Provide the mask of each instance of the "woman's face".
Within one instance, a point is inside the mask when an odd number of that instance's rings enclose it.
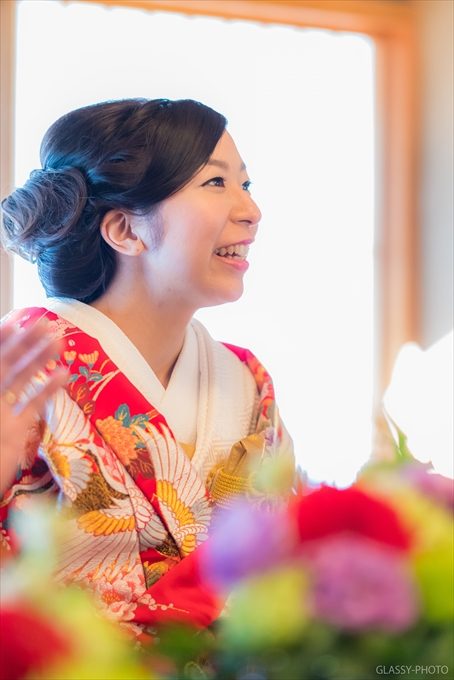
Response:
[[[185,304],[194,309],[233,301],[239,298],[243,291],[243,276],[248,267],[247,252],[255,237],[261,214],[249,192],[249,178],[242,160],[230,135],[224,132],[207,163],[183,189],[161,203],[159,210],[154,219],[159,220],[159,229],[163,235],[157,247],[153,247],[149,232],[148,237],[150,242],[144,255],[147,259],[146,271],[150,286],[156,293],[156,285],[161,299]]]

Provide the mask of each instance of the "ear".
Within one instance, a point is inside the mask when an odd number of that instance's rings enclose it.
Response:
[[[126,212],[118,209],[113,209],[106,213],[100,225],[100,231],[103,238],[112,248],[121,254],[131,256],[138,256],[144,249],[144,245],[142,241],[134,231],[133,216]]]

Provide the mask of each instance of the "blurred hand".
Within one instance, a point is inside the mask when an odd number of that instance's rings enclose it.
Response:
[[[67,379],[67,371],[57,367],[40,391],[32,390],[29,395],[23,392],[37,372],[44,369],[48,361],[54,358],[61,349],[61,343],[48,337],[45,324],[37,324],[31,328],[21,331],[17,330],[12,321],[7,321],[0,329],[0,493],[4,492],[13,479],[18,466],[23,459],[27,435],[43,411],[47,399],[58,389],[64,385]]]

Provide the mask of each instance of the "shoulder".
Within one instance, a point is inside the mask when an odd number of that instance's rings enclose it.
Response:
[[[249,369],[253,376],[260,390],[264,385],[265,383],[272,384],[272,380],[270,375],[266,369],[253,352],[248,349],[228,343],[222,343],[227,349],[240,359],[243,363]]]
[[[7,313],[1,320],[0,324],[8,323],[8,324],[12,323],[21,328],[31,327],[40,321],[45,319],[52,320],[57,316],[50,311],[50,310],[44,307],[29,307],[25,308],[14,309]]]
[[[45,307],[26,307],[28,308],[14,309],[1,319],[1,324],[6,323],[13,323],[18,329],[22,328],[24,329],[32,327],[39,322],[47,324],[49,335],[55,337],[56,339],[63,338],[70,330],[74,329],[74,325],[61,317],[55,312]]]
[[[223,356],[228,363],[235,364],[239,363],[243,366],[246,373],[251,374],[260,391],[265,383],[272,383],[271,376],[261,362],[251,350],[228,342],[221,342],[213,339],[206,328],[200,321],[193,319],[191,324],[197,334],[203,336],[206,342],[210,344],[214,352],[219,356]]]

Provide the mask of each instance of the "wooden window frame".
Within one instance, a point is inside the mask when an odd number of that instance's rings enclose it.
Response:
[[[376,100],[377,122],[377,171],[376,250],[375,313],[376,341],[375,364],[376,406],[380,402],[382,394],[389,381],[393,364],[400,346],[406,342],[420,340],[420,294],[419,235],[416,206],[417,188],[417,137],[419,130],[416,78],[418,64],[416,48],[414,8],[409,4],[396,3],[391,0],[77,0],[115,7],[120,6],[152,11],[171,11],[193,15],[202,15],[361,33],[371,36],[376,46],[377,83]],[[14,16],[15,0],[2,0],[2,92],[2,196],[12,185],[13,94]],[[6,307],[10,306],[12,291],[12,270],[2,262],[3,303]]]
[[[12,0],[0,0],[0,194],[1,198],[9,194],[13,186],[14,164],[13,155],[14,133],[14,102],[15,52],[14,38],[15,34],[15,16],[16,2]],[[4,250],[0,247],[0,319],[12,308],[13,294],[13,272],[12,257],[6,254]]]

